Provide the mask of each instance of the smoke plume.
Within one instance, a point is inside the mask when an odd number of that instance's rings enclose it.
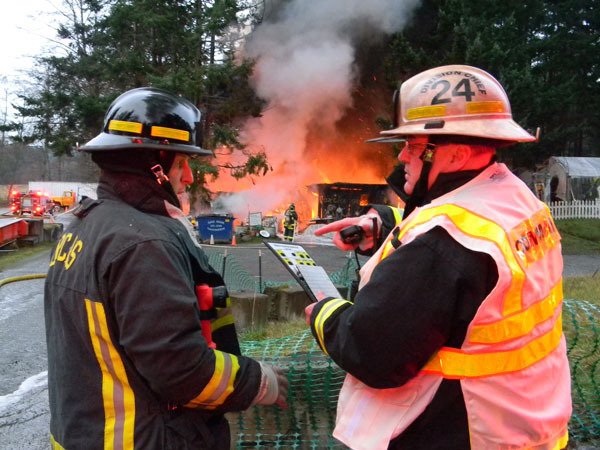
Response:
[[[384,173],[376,165],[366,168],[365,159],[376,162],[378,154],[354,156],[352,139],[359,138],[340,133],[336,126],[352,106],[353,94],[361,69],[356,62],[356,48],[366,42],[401,30],[419,1],[415,0],[335,0],[317,1],[294,0],[283,2],[267,2],[264,21],[250,34],[244,49],[245,56],[256,60],[253,85],[256,92],[267,104],[262,116],[245,122],[241,135],[242,140],[250,150],[264,150],[274,171],[255,179],[253,184],[221,176],[217,189],[236,193],[221,199],[225,209],[239,218],[245,218],[249,212],[258,211],[267,212],[280,211],[293,201],[300,207],[301,219],[308,220],[306,209],[306,186],[314,183],[331,182],[383,182]],[[378,131],[373,123],[365,123],[365,129],[372,131],[370,137],[375,137]]]

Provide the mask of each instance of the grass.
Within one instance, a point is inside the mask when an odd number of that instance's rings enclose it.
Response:
[[[563,279],[563,288],[564,298],[581,300],[586,301],[600,307],[600,274],[596,274],[595,276],[589,276],[567,277]]]
[[[588,255],[593,254],[595,255],[600,254],[600,220],[596,219],[568,219],[564,220],[557,220],[555,223],[561,235],[562,243],[563,253],[571,255],[584,254]]]
[[[0,271],[3,271],[29,259],[29,258],[50,250],[56,244],[53,242],[45,242],[32,246],[27,246],[21,247],[13,251],[7,246],[4,248],[0,249]]]
[[[255,330],[245,330],[240,333],[240,341],[259,341],[269,339],[276,339],[297,334],[307,330],[308,326],[303,318],[294,321],[280,322],[282,321],[274,322],[268,322],[266,326]]]

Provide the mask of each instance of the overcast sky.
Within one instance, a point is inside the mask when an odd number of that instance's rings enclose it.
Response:
[[[52,14],[61,6],[61,0],[23,0],[17,1],[3,0],[0,15],[0,123],[3,122],[8,94],[8,116],[10,121],[13,114],[10,103],[16,101],[15,94],[22,82],[27,80],[27,76],[24,72],[33,67],[33,56],[39,56],[53,46],[51,40],[55,38],[55,32],[51,26],[56,20],[56,15]]]

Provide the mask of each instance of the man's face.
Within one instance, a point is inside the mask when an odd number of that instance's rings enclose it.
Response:
[[[405,172],[405,178],[404,191],[411,196],[420,177],[423,166],[423,161],[421,157],[426,148],[428,141],[428,136],[409,136],[407,139],[407,144],[398,156],[398,160],[404,164]],[[440,173],[452,172],[461,169],[459,162],[455,162],[456,158],[457,146],[454,144],[434,144],[435,152],[433,158],[431,167],[428,178],[428,188],[432,186]]]
[[[398,160],[404,165],[405,173],[405,179],[404,190],[408,195],[412,195],[416,184],[420,176],[423,166],[423,162],[420,158],[426,147],[428,140],[428,136],[409,136],[405,146],[398,156]]]
[[[189,164],[189,155],[179,153],[176,155],[168,174],[169,180],[173,188],[174,192],[178,195],[182,194],[186,191],[186,187],[193,182],[193,174]]]

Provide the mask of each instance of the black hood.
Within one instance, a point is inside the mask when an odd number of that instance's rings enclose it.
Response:
[[[398,164],[386,179],[389,186],[399,197],[405,204],[403,218],[407,217],[415,208],[429,203],[434,199],[443,195],[461,186],[474,178],[489,166],[476,170],[463,171],[439,174],[433,185],[422,195],[408,195],[404,190],[404,186],[405,180],[404,176],[405,172],[403,164]]]
[[[170,169],[175,153],[169,154],[168,161],[162,160],[159,151],[106,151],[92,154],[92,160],[102,169],[100,181],[106,181],[113,186],[115,194],[129,204],[139,209],[136,205],[145,203],[149,197],[159,197],[161,203],[165,200],[180,208],[180,203],[170,183],[163,181],[160,185],[151,169],[154,165],[161,164],[165,173]]]

